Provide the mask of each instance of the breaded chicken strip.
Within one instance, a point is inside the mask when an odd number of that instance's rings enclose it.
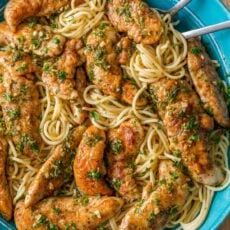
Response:
[[[78,54],[78,50],[81,45],[81,41],[73,39],[67,42],[65,46],[64,52],[58,57],[52,60],[47,60],[49,61],[44,62],[43,69],[42,80],[48,87],[52,94],[57,96],[65,100],[72,100],[78,98],[78,94],[76,88],[75,76],[77,67],[82,64],[81,58]]]
[[[76,184],[81,192],[87,195],[98,195],[96,194],[105,195],[111,195],[113,192],[111,188],[110,189],[103,177],[106,173],[106,170],[103,161],[106,137],[104,131],[97,128],[91,125],[85,132],[77,151],[74,162],[74,172],[75,180]]]
[[[136,43],[149,44],[154,44],[158,42],[161,36],[163,31],[163,27],[161,22],[158,16],[151,10],[147,4],[140,0],[112,0],[108,2],[108,15],[109,19],[115,28],[120,32],[126,32],[129,38],[134,40]]]
[[[12,76],[10,73],[6,72],[2,76],[2,82],[0,85],[0,102],[2,107],[3,115],[6,126],[6,131],[7,135],[11,138],[15,146],[17,151],[28,156],[32,158],[37,157],[37,155],[40,151],[40,146],[42,142],[39,132],[39,117],[41,113],[38,90],[35,84],[33,79],[26,78],[25,76]]]
[[[214,164],[209,153],[207,136],[208,138],[208,131],[212,130],[213,126],[213,121],[211,117],[204,112],[198,97],[192,88],[185,79],[179,80],[173,80],[164,78],[151,85],[150,92],[153,102],[156,106],[159,114],[165,126],[169,140],[172,153],[178,157],[181,157],[183,164],[187,167],[189,172],[193,179],[200,183],[207,185],[219,185],[224,179],[222,170]]]
[[[136,182],[133,176],[133,168],[130,166],[135,159],[139,151],[139,148],[143,140],[144,136],[144,132],[143,128],[139,122],[135,118],[130,120],[122,123],[119,128],[115,129],[109,130],[108,135],[109,147],[107,155],[108,161],[108,174],[111,183],[115,190],[124,198],[128,200],[133,200],[139,198],[139,193]]]
[[[118,37],[116,32],[114,28],[108,23],[102,22],[96,29],[91,32],[87,38],[86,47],[85,51],[87,63],[87,73],[90,80],[106,95],[110,95],[119,98],[120,96],[121,84],[122,76],[122,72],[117,59],[117,55],[115,47],[118,42]]]
[[[123,205],[122,199],[115,197],[88,197],[90,198],[84,197],[78,199],[70,197],[53,197],[42,201],[36,205],[32,208],[26,208],[23,201],[17,203],[14,216],[16,225],[18,230],[32,229],[34,228],[38,230],[55,229],[73,229],[84,230],[97,229],[98,227],[117,213],[118,213]]]
[[[7,23],[10,27],[12,31],[15,31],[17,26],[28,17],[37,16],[47,16],[58,11],[61,8],[69,4],[71,2],[68,0],[12,0],[10,1],[9,1],[5,9],[4,16]]]
[[[12,217],[13,213],[13,205],[11,196],[9,188],[7,181],[6,174],[6,170],[7,150],[7,143],[3,135],[1,133],[0,135],[0,213],[5,219],[9,221]],[[4,119],[2,118],[4,117],[0,116],[1,121]]]
[[[6,70],[2,72],[6,72],[6,71],[12,76],[25,76],[29,74],[40,73],[41,73],[42,70],[40,66],[37,65],[35,61],[30,55],[26,54],[21,51],[17,50],[14,50],[10,51],[0,51],[0,65]]]
[[[159,169],[159,178],[158,183],[155,189],[148,190],[148,196],[144,195],[140,201],[132,208],[128,212],[125,216],[121,223],[120,230],[159,230],[163,228],[167,221],[168,217],[173,210],[180,209],[184,205],[189,194],[188,184],[189,178],[182,173],[174,164],[171,160],[164,160],[160,162]]]
[[[198,39],[193,39],[188,41],[188,68],[197,92],[199,95],[203,103],[205,108],[209,114],[213,115],[214,118],[218,124],[224,127],[230,127],[230,119],[227,105],[224,99],[223,93],[219,90],[222,84],[221,80],[216,71],[214,65],[203,47]]]
[[[63,144],[56,147],[51,155],[43,165],[36,175],[34,179],[31,183],[27,191],[25,199],[25,206],[28,207],[32,206],[45,197],[47,197],[53,194],[53,192],[60,188],[63,184],[69,180],[73,174],[73,160],[76,152],[76,148],[77,148],[82,138],[82,136],[86,129],[86,125],[81,125],[73,130],[66,139]]]
[[[10,46],[22,50],[27,53],[32,52],[37,55],[47,57],[54,57],[60,54],[63,50],[66,40],[63,36],[58,34],[54,34],[51,28],[48,26],[38,24],[31,26],[27,23],[24,23],[19,26],[16,32],[13,32],[10,28],[5,22],[0,22],[0,46]]]

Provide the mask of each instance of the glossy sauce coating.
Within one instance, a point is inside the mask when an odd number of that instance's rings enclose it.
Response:
[[[188,185],[189,179],[176,167],[172,161],[168,160],[162,160],[159,165],[159,175],[158,184],[153,188],[150,186],[142,198],[135,206],[128,211],[121,223],[120,230],[158,230],[163,229],[171,210],[182,207],[186,201],[189,194]]]
[[[0,213],[7,221],[11,220],[13,213],[13,204],[9,188],[6,176],[6,169],[7,151],[7,143],[4,136],[1,133],[0,136]]]
[[[27,191],[25,199],[25,206],[28,207],[32,206],[42,199],[51,195],[70,179],[73,174],[72,168],[73,166],[73,160],[76,152],[76,148],[77,148],[82,138],[83,134],[87,128],[86,126],[82,125],[72,130],[72,131],[66,139],[63,144],[56,147],[53,151],[51,155],[47,160],[42,166],[31,183]]]
[[[42,80],[48,87],[53,94],[65,100],[72,100],[78,98],[78,94],[76,89],[75,76],[77,67],[83,63],[80,57],[77,52],[78,50],[79,42],[81,46],[81,41],[79,40],[72,39],[65,44],[65,48],[63,53],[58,57],[53,60],[49,60],[44,62],[43,69]]]
[[[91,32],[87,38],[85,53],[86,55],[87,64],[86,68],[89,79],[91,81],[106,95],[110,95],[119,98],[120,96],[121,85],[122,75],[121,67],[119,65],[116,51],[115,47],[118,42],[118,36],[115,30],[111,25],[107,23],[101,22],[98,27]]]
[[[85,132],[78,149],[74,162],[74,172],[75,180],[76,184],[81,192],[87,195],[98,195],[96,194],[105,195],[111,195],[113,192],[111,188],[110,189],[103,177],[106,173],[106,170],[103,161],[105,146],[106,137],[104,131],[97,128],[91,125]]]
[[[108,17],[110,21],[116,29],[120,32],[126,32],[129,38],[134,40],[136,43],[149,44],[154,44],[158,42],[160,38],[163,31],[162,24],[159,18],[147,5],[147,4],[140,0],[112,0],[108,2],[107,8],[108,10]]]
[[[208,185],[215,185],[220,184],[223,180],[223,171],[213,163],[209,155],[208,144],[208,134],[207,130],[212,130],[213,126],[212,118],[204,112],[199,99],[189,84],[185,79],[179,80],[172,80],[164,78],[151,85],[150,92],[152,99],[158,110],[160,116],[166,128],[167,134],[169,139],[171,152],[178,157],[182,157],[183,164],[187,167],[189,172],[193,179],[200,183]]]
[[[106,221],[120,211],[123,204],[122,199],[115,197],[83,197],[78,199],[70,197],[51,197],[39,203],[32,208],[26,208],[23,201],[18,202],[16,206],[14,216],[16,225],[18,230],[32,229],[35,227],[39,230],[44,230],[52,228],[55,229],[76,229],[83,230],[96,229]]]
[[[223,83],[218,75],[213,63],[207,54],[204,48],[198,39],[192,39],[194,40],[189,40],[188,45],[188,66],[195,88],[201,99],[207,112],[212,115],[218,124],[224,127],[230,127],[230,119],[227,105],[224,99],[223,91],[221,93],[221,87]]]
[[[69,4],[69,0],[17,0],[11,0],[6,6],[6,8],[4,12],[4,16],[7,23],[13,31],[17,29],[15,28],[24,20],[29,17],[36,16],[46,16],[56,12],[61,8]]]
[[[144,132],[143,128],[137,120],[131,118],[131,120],[124,122],[116,129],[109,130],[108,134],[109,150],[107,154],[108,162],[108,175],[111,183],[115,190],[124,198],[128,200],[133,200],[139,198],[139,193],[136,182],[133,176],[133,168],[132,166],[137,155],[139,150],[140,144],[142,143],[144,136]]]

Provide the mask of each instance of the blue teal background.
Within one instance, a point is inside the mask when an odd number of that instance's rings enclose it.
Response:
[[[205,25],[209,25],[228,20],[230,20],[230,14],[227,9],[223,6],[221,2],[217,0],[193,0],[187,7],[182,10],[175,16],[175,20],[179,18],[181,22],[178,28],[181,32],[186,31],[192,29],[201,27]],[[214,33],[203,37],[204,42],[208,46],[210,54],[212,58],[218,60],[221,66],[219,71],[222,78],[230,85],[230,29],[223,31]],[[223,191],[217,193],[214,198],[210,211],[206,220],[204,224],[200,228],[200,230],[214,230],[218,228],[218,227],[230,213],[230,187],[229,187]],[[151,6],[163,9],[168,9],[172,7],[179,0],[146,0]],[[4,230],[7,229],[12,230],[16,228],[13,222],[8,223],[0,217],[0,230]],[[2,16],[2,10],[1,10],[7,1],[8,0],[0,0],[0,13]]]

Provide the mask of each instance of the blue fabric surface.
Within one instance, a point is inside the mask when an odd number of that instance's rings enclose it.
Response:
[[[197,28],[201,27],[205,25],[209,25],[228,20],[230,20],[230,14],[226,8],[217,0],[193,0],[186,8],[182,10],[175,16],[175,20],[179,18],[181,22],[178,28],[181,32],[186,31],[189,29]],[[230,85],[230,29],[223,31],[214,33],[203,37],[204,42],[208,44],[209,52],[213,59],[217,59],[220,63],[221,67],[219,71],[222,78]],[[204,224],[200,228],[200,230],[216,230],[223,221],[230,213],[230,187],[223,191],[216,193],[210,211],[206,220]],[[147,0],[147,2],[153,7],[164,9],[169,9],[178,1],[174,0]],[[7,229],[11,230],[15,229],[13,222],[9,223],[5,221],[0,217],[0,230],[3,230]],[[0,14],[2,13],[1,9],[5,4],[8,0],[0,0]]]

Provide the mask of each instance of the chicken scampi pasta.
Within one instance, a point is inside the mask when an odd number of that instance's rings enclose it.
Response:
[[[30,229],[79,229],[144,230],[169,228],[196,229],[205,221],[215,192],[225,189],[230,184],[230,172],[228,168],[229,129],[230,123],[228,108],[229,98],[227,87],[220,79],[213,63],[199,39],[187,40],[174,28],[178,22],[173,22],[170,14],[163,15],[140,0],[63,0],[37,1],[11,0],[5,8],[5,22],[0,23],[0,192],[0,214],[7,220],[14,218],[17,229],[21,230]]]

